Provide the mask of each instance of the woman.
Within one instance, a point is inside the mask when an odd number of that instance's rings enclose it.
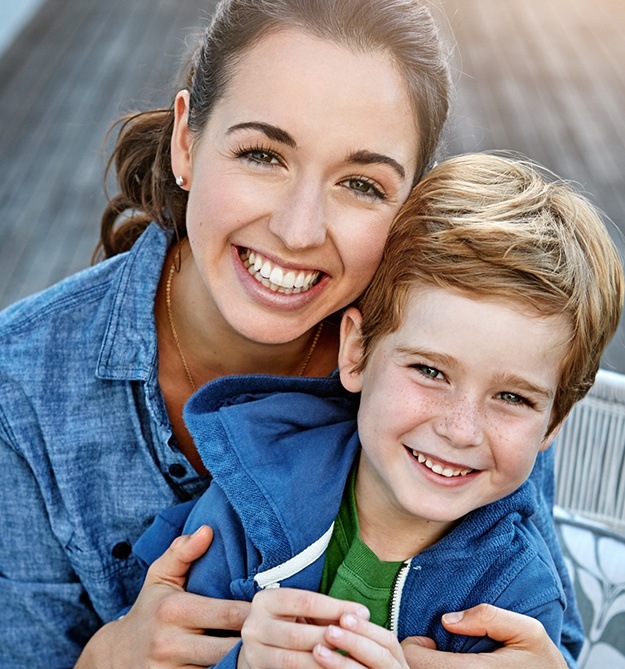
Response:
[[[10,666],[70,666],[93,634],[138,594],[140,576],[129,547],[160,508],[199,495],[209,480],[181,419],[182,406],[196,388],[219,375],[241,373],[327,375],[336,366],[337,332],[330,316],[359,296],[376,269],[389,224],[430,161],[448,110],[448,73],[431,15],[415,0],[224,0],[189,72],[188,88],[178,94],[172,109],[135,116],[123,124],[115,156],[121,191],[104,214],[101,247],[107,261],[5,311],[0,327],[3,349],[0,365],[0,446],[2,450],[2,501],[6,529],[0,545],[2,640]],[[207,601],[178,591],[189,559],[208,548],[205,534],[179,543],[156,566],[128,616],[103,626],[87,647],[77,666],[204,666],[215,662],[233,642],[203,633],[205,629],[239,629],[248,609],[241,603]],[[513,637],[522,648],[503,649],[500,661],[512,666],[564,666],[562,658],[528,620],[511,620],[499,611],[490,623],[469,623],[478,634],[482,625],[505,642]],[[446,659],[433,655],[432,666],[445,666]],[[417,651],[414,666],[427,666]]]

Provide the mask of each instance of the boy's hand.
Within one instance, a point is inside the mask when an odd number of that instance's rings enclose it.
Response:
[[[360,604],[335,599],[318,593],[286,588],[261,590],[253,599],[250,613],[242,629],[243,646],[239,658],[238,669],[275,669],[279,667],[289,667],[289,669],[311,669],[319,666],[311,652],[315,646],[323,643],[329,624],[337,624],[343,615],[348,614],[355,618],[366,619],[369,615],[368,609]]]
[[[317,644],[313,651],[313,656],[319,665],[327,669],[409,669],[402,647],[394,633],[380,626],[359,618],[351,614],[344,614],[341,618],[338,625],[331,625],[327,627],[324,643]],[[339,653],[332,649],[339,649],[349,654],[348,656]]]

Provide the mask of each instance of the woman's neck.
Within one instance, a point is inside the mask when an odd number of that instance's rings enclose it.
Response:
[[[248,374],[326,376],[336,367],[338,350],[338,327],[332,322],[325,323],[320,331],[317,325],[295,340],[282,344],[265,344],[249,340],[232,329],[225,321],[212,302],[206,299],[206,291],[197,275],[187,242],[180,247],[181,261],[176,258],[179,249],[176,245],[170,250],[164,264],[155,304],[155,312],[159,357],[159,381],[175,435],[182,451],[199,473],[206,473],[182,418],[182,408],[193,392],[206,383],[222,376]]]

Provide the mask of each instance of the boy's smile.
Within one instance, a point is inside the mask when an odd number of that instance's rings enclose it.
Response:
[[[415,287],[408,301],[402,326],[397,331],[381,338],[374,346],[363,371],[349,374],[360,353],[358,334],[359,312],[352,308],[345,317],[340,361],[342,382],[350,390],[362,393],[358,422],[362,451],[356,488],[361,528],[366,542],[367,526],[376,526],[376,536],[384,526],[384,536],[373,540],[383,553],[389,545],[402,546],[396,554],[382,559],[405,559],[432,543],[468,512],[508,495],[519,487],[529,475],[538,452],[548,447],[555,434],[547,433],[569,326],[561,316],[541,316],[512,301],[490,301],[432,287]]]

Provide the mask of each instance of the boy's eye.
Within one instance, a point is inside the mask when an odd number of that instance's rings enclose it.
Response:
[[[505,391],[500,393],[499,392],[499,397],[506,402],[512,404],[529,404],[529,402],[522,396],[515,393]]]
[[[344,181],[343,184],[358,194],[373,199],[386,199],[386,195],[372,182],[362,177],[354,177]]]
[[[414,367],[424,376],[428,378],[435,379],[443,379],[444,375],[438,369],[425,365],[415,365]]]

